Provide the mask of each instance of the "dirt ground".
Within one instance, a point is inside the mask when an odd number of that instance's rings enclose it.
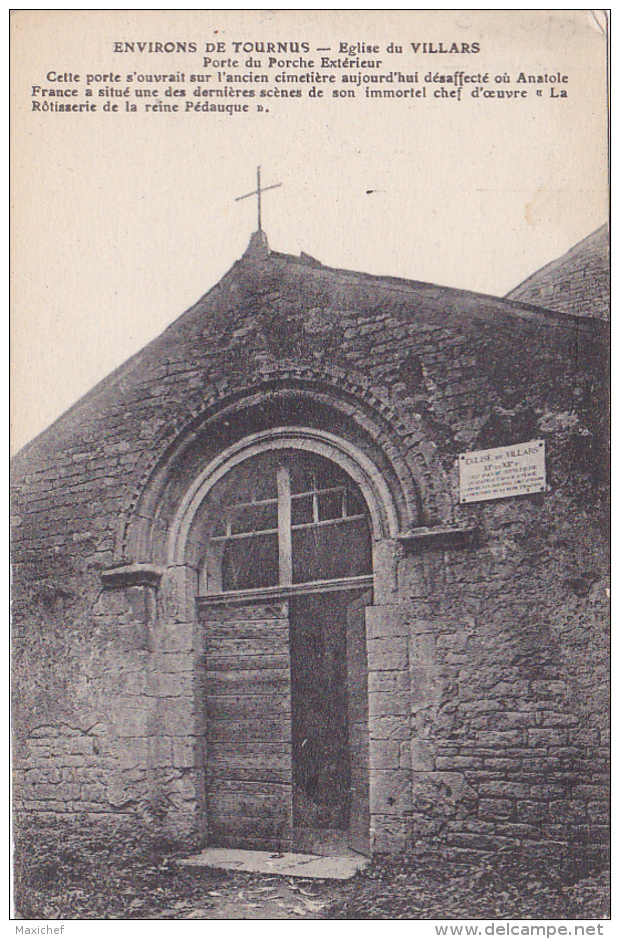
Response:
[[[222,882],[217,889],[206,891],[201,899],[196,898],[191,902],[184,900],[177,901],[171,908],[161,911],[156,918],[189,919],[319,919],[322,913],[339,895],[338,885],[331,881],[319,881],[291,880],[263,875],[245,875],[236,873],[230,880]]]
[[[173,920],[196,919],[422,919],[606,919],[609,915],[609,874],[604,868],[551,857],[536,859],[517,853],[449,860],[444,857],[379,857],[349,881],[319,880],[181,866],[175,860],[195,853],[202,845],[143,838],[115,833],[88,832],[85,825],[20,825],[15,842],[14,918],[21,919],[150,919]]]

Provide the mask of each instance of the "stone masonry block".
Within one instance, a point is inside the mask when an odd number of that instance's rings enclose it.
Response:
[[[369,672],[392,671],[400,670],[406,671],[408,664],[408,655],[406,650],[392,650],[386,651],[380,654],[369,649],[368,664]]]
[[[412,666],[418,665],[422,666],[433,665],[435,662],[435,638],[431,635],[410,635],[408,650],[409,654],[409,661]]]
[[[370,693],[379,692],[401,693],[409,691],[409,676],[407,671],[398,670],[400,671],[384,671],[370,672],[368,675],[368,689]]]
[[[476,792],[468,783],[462,773],[432,771],[434,772],[415,772],[412,777],[412,807],[414,811],[428,818],[465,818],[472,814],[476,807],[478,801]]]
[[[59,737],[60,731],[57,727],[49,726],[41,726],[33,728],[30,733],[30,737],[35,739],[40,738],[45,739]]]
[[[441,633],[437,635],[436,642],[437,653],[454,652],[464,652],[469,638],[469,632],[445,633]]]
[[[69,754],[79,756],[92,757],[95,742],[94,738],[88,735],[84,735],[79,737],[73,737],[68,741],[66,749]]]
[[[373,772],[370,782],[370,809],[373,814],[400,815],[404,812],[412,809],[411,774],[404,770],[377,770]]]
[[[604,824],[609,823],[610,817],[610,804],[606,801],[596,801],[587,803],[587,816],[590,821]]]
[[[111,690],[109,689],[109,685],[105,682],[106,690],[127,695],[132,695],[141,696],[147,693],[149,677],[148,673],[143,670],[139,671],[129,671],[122,669]]]
[[[431,771],[435,769],[435,746],[431,741],[419,738],[414,738],[411,742],[411,767],[412,771]]]
[[[43,800],[58,799],[58,785],[44,784],[36,784],[31,787],[31,797],[37,799]]]
[[[376,605],[393,603],[397,595],[396,562],[400,549],[397,543],[393,541],[388,540],[375,543],[373,550],[373,565],[375,580],[375,601]]]
[[[80,798],[80,785],[76,783],[62,783],[56,787],[56,797],[65,801],[72,801]]]
[[[410,714],[411,706],[409,694],[403,693],[396,693],[376,692],[369,695],[369,717],[385,716],[389,715],[393,716],[398,715],[408,716]]]
[[[517,679],[513,681],[502,680],[493,685],[488,691],[489,697],[498,698],[516,698],[523,699],[528,695],[530,683],[527,679]]]
[[[187,623],[192,621],[196,592],[196,573],[190,568],[183,566],[178,566],[165,572],[160,584],[158,602],[159,602],[161,618],[166,621],[173,621],[181,623]]]
[[[100,783],[90,781],[83,784],[80,788],[80,800],[92,803],[106,803],[106,788]]]
[[[572,826],[571,833],[573,841],[584,843],[590,847],[601,844],[604,845],[608,843],[610,839],[610,830],[608,825],[597,825],[589,822],[588,824]]]
[[[562,824],[582,822],[586,820],[587,813],[585,805],[575,800],[559,800],[549,803],[549,817],[552,822]]]
[[[167,698],[158,702],[157,713],[158,732],[176,737],[185,737],[192,734],[194,729],[194,702],[192,698],[175,697],[177,698]]]
[[[547,820],[549,816],[549,808],[547,803],[543,802],[527,800],[517,802],[517,819],[521,822],[532,824],[537,824]]]
[[[500,701],[486,698],[478,700],[460,701],[460,708],[467,713],[487,713],[485,714],[496,713],[502,709],[502,705]]]
[[[447,771],[456,771],[466,769],[471,769],[479,766],[479,760],[472,756],[465,756],[456,754],[453,756],[438,756],[435,761],[436,765],[436,769]]]
[[[193,673],[195,661],[195,656],[189,653],[165,653],[161,652],[150,655],[150,668],[155,671],[165,673],[178,674],[182,672]]]
[[[415,666],[410,669],[410,681],[411,685],[410,704],[411,712],[415,714],[420,710],[424,710],[437,704],[439,699],[441,684],[437,669],[432,666],[427,667]]]
[[[574,714],[568,714],[560,712],[547,710],[540,711],[540,723],[543,728],[550,727],[568,727],[573,726],[579,723],[579,717]]]
[[[153,587],[139,586],[125,587],[125,595],[131,611],[131,621],[146,626],[153,622],[154,616],[154,607],[153,603],[154,595]]]
[[[152,641],[154,651],[161,652],[193,653],[194,649],[194,633],[195,627],[193,622],[168,622],[157,626],[152,631]]]
[[[563,799],[566,795],[566,787],[561,785],[544,784],[542,785],[534,785],[530,787],[530,797],[534,799],[550,801],[556,799]]]
[[[152,769],[168,769],[173,765],[172,744],[173,737],[167,736],[154,735],[148,738],[147,742],[148,750],[148,766]]]
[[[406,770],[411,770],[411,741],[401,741],[399,744],[400,753],[399,754],[399,767]]]
[[[519,729],[514,730],[498,731],[478,731],[476,735],[476,740],[478,744],[484,747],[506,747],[519,746],[523,741],[523,732]]]
[[[144,797],[146,789],[145,781],[146,777],[142,780],[143,785],[139,785],[137,780],[126,778],[119,774],[113,776],[109,779],[106,791],[106,798],[110,805],[114,807],[119,808],[128,803],[134,802],[137,798]]]
[[[184,775],[171,778],[167,780],[165,785],[166,793],[170,798],[178,797],[186,802],[194,802],[197,794],[196,781],[192,778],[194,774],[184,774]]]
[[[116,748],[116,757],[118,761],[118,765],[120,769],[127,769],[137,767],[144,767],[148,766],[148,738],[124,738],[118,741]]]
[[[373,665],[375,658],[392,655],[400,655],[405,656],[405,663],[399,667],[407,668],[407,661],[408,641],[406,637],[402,637],[369,639],[367,643],[368,659],[369,669],[373,671]]]
[[[391,814],[374,814],[372,819],[371,836],[371,848],[374,853],[399,854],[406,850],[407,842],[407,830],[405,820]]]
[[[538,698],[560,698],[564,697],[567,691],[567,685],[565,681],[551,680],[533,680],[531,684],[532,694]]]
[[[399,741],[390,740],[386,741],[376,740],[372,740],[370,748],[370,763],[371,771],[377,770],[394,769],[398,769],[400,762],[400,746]]]
[[[180,769],[184,769],[196,766],[197,761],[196,744],[196,739],[192,737],[174,738],[174,736],[171,740],[173,766]]]
[[[512,818],[514,813],[514,804],[511,800],[501,799],[481,799],[479,806],[479,818],[489,820],[500,820]]]
[[[585,802],[598,801],[602,800],[604,801],[608,798],[609,792],[606,786],[589,785],[579,784],[573,788],[573,797]]]
[[[584,729],[575,728],[570,735],[570,742],[575,746],[598,747],[601,737],[600,731],[596,728]]]
[[[527,784],[517,783],[501,780],[491,780],[479,785],[479,791],[480,795],[488,798],[500,798],[527,799],[530,793],[530,788]]]
[[[157,693],[159,697],[166,698],[190,697],[192,693],[194,681],[194,675],[185,672],[174,674],[161,674],[157,676]]]
[[[101,617],[108,621],[120,623],[130,622],[132,609],[125,594],[125,590],[111,589],[107,589],[102,591],[98,599],[93,608],[93,612],[96,617]]]
[[[527,736],[529,745],[533,747],[558,747],[566,745],[568,741],[568,734],[566,731],[554,729],[541,728],[539,729],[530,729]]]
[[[57,766],[51,766],[43,768],[28,771],[25,775],[25,780],[29,785],[33,785],[43,783],[48,783],[55,784],[60,782],[62,778],[62,770]]]
[[[405,740],[409,739],[411,732],[411,722],[408,714],[394,715],[383,715],[379,713],[369,718],[369,734],[371,739],[380,740],[386,740],[390,739]]]
[[[405,637],[409,636],[409,627],[403,622],[402,612],[398,607],[382,606],[366,607],[366,629],[369,642],[373,640]]]
[[[470,718],[470,726],[473,728],[485,728],[492,724],[493,730],[501,731],[532,727],[535,721],[535,715],[529,712],[518,712],[512,711],[500,710],[498,711],[493,711],[493,718],[489,720],[488,713],[478,714]]]
[[[130,709],[124,708],[119,708],[115,709],[113,717],[114,721],[114,727],[119,737],[146,737],[149,731],[149,713],[146,709],[134,707]]]

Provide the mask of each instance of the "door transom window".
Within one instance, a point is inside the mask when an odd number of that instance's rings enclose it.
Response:
[[[319,455],[298,450],[281,450],[261,453],[241,463],[220,480],[211,491],[208,503],[209,525],[209,547],[207,563],[207,592],[211,594],[275,586],[283,587],[367,575],[372,571],[370,531],[367,506],[359,488],[339,466]]]

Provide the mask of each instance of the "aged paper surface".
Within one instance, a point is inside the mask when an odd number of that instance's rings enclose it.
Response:
[[[18,10],[12,14],[11,79],[13,169],[12,448],[17,453],[99,382],[147,345],[220,280],[246,250],[252,234],[262,230],[272,251],[303,258],[304,264],[419,281],[442,299],[442,287],[501,298],[605,224],[608,212],[607,97],[607,19],[604,11],[104,11]],[[464,502],[475,503],[546,490],[544,458],[516,448],[539,445],[538,435],[472,445]],[[124,565],[111,555],[84,568],[96,586],[89,617],[104,589],[150,590],[162,573],[155,564]],[[47,583],[35,582],[32,620],[53,608],[64,628],[63,604],[86,596],[81,585],[64,594],[53,568]],[[268,911],[275,916],[314,916],[329,900],[287,887]],[[216,890],[198,902],[165,909],[165,918],[226,918],[235,912]],[[503,456],[516,463],[487,486],[476,462]],[[423,520],[413,533],[405,527],[396,536],[413,551],[435,535]],[[574,414],[538,414],[558,435],[574,427]],[[268,898],[240,893],[237,905],[250,919]],[[93,538],[91,530],[71,533],[76,554]],[[589,589],[588,570],[570,581],[576,591]],[[85,449],[69,456],[76,465],[91,458]],[[476,297],[462,315],[475,315]],[[115,445],[122,466],[125,442]],[[51,521],[63,526],[63,507]],[[448,526],[438,534],[452,538],[456,532]],[[463,905],[453,915],[470,915]]]
[[[607,210],[606,42],[603,15],[584,11],[239,11],[49,11],[14,11],[12,18],[13,207],[13,450],[19,449],[98,381],[165,328],[221,276],[242,253],[256,224],[254,200],[234,201],[254,188],[256,165],[262,165],[263,185],[283,184],[263,199],[263,227],[273,249],[294,253],[303,251],[332,266],[392,275],[503,296],[540,266],[562,254],[605,221]]]

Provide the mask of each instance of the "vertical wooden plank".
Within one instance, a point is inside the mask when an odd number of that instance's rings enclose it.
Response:
[[[206,802],[212,842],[221,846],[284,850],[290,849],[292,818],[290,678],[288,604],[256,604],[233,604],[208,611],[205,623],[205,673],[207,729]]]

